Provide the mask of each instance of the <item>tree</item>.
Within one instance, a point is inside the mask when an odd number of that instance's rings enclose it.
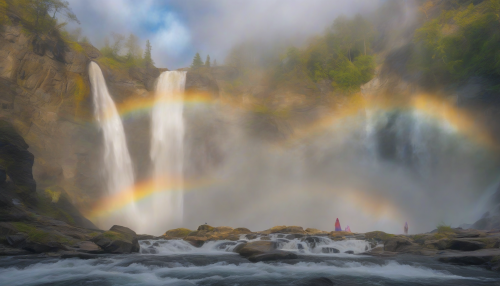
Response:
[[[203,66],[203,61],[202,61],[200,56],[199,53],[196,53],[195,58],[194,56],[193,61],[191,67],[191,68],[196,69],[202,66]]]
[[[35,31],[40,32],[49,31],[54,28],[56,22],[54,20],[57,13],[61,14],[69,20],[80,24],[79,20],[69,7],[69,3],[67,1],[55,0],[29,0],[25,8],[26,9],[32,11],[29,13],[34,14],[34,24]],[[51,13],[52,17],[48,14]]]
[[[123,41],[125,40],[125,36],[116,33],[112,33],[113,40],[113,44],[111,47],[112,52],[114,56],[118,56],[121,51],[123,47]]]
[[[210,67],[210,57],[208,54],[205,62],[205,66],[207,67]]]
[[[149,40],[147,40],[146,43],[146,49],[144,53],[144,60],[146,64],[154,64],[153,59],[152,61],[151,53],[152,47]]]
[[[125,48],[127,49],[127,53],[126,56],[128,60],[137,59],[141,58],[141,56],[142,52],[138,42],[139,42],[139,39],[135,35],[131,33],[128,38],[126,43],[125,44]]]

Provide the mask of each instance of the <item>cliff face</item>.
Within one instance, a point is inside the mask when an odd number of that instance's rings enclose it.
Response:
[[[6,26],[0,32],[0,119],[12,124],[13,128],[25,141],[34,157],[33,168],[33,178],[36,182],[36,188],[39,192],[56,187],[64,190],[68,195],[69,200],[81,209],[101,196],[103,186],[100,167],[101,135],[93,120],[92,100],[88,75],[88,65],[90,61],[100,61],[102,57],[97,49],[88,44],[65,43],[58,39],[42,38],[23,32],[21,26]],[[149,91],[154,90],[154,82],[160,71],[155,68],[136,68],[125,71],[116,71],[101,63],[110,91],[118,102],[133,96],[150,96]],[[25,181],[30,192],[34,192],[35,186],[28,177]],[[16,175],[10,176],[14,181]]]

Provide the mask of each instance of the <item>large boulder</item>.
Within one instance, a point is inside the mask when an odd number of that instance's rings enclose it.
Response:
[[[409,246],[412,246],[412,241],[410,238],[403,236],[395,236],[385,241],[384,246],[384,251],[397,252],[403,251],[407,250]]]
[[[253,242],[250,242],[245,244],[240,247],[235,248],[234,251],[238,253],[242,256],[245,257],[249,257],[258,255],[271,252],[276,249],[275,248],[275,243],[271,241],[257,241]]]
[[[473,251],[485,248],[486,244],[480,241],[471,240],[465,239],[452,239],[449,248],[451,249],[465,251]]]
[[[187,237],[187,236],[193,231],[186,228],[179,228],[175,229],[172,229],[165,232],[164,237],[168,239],[179,239]]]
[[[132,230],[126,227],[115,225],[109,230],[95,237],[90,240],[101,248],[107,253],[112,253],[117,254],[126,253],[139,252],[140,248],[137,237],[137,234]]]

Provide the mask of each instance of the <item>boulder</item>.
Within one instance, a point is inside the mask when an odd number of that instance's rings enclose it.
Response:
[[[185,228],[178,228],[176,229],[172,229],[167,231],[164,235],[164,237],[169,238],[167,239],[184,238],[186,237],[193,231]]]
[[[322,253],[339,253],[341,252],[337,249],[332,247],[323,247],[322,249]]]
[[[300,234],[304,235],[307,234],[303,229],[302,227],[298,226],[276,226],[261,232],[261,234],[284,233],[282,234]]]
[[[136,233],[132,230],[128,228],[121,226],[114,225],[110,230],[103,233],[90,240],[100,247],[107,253],[112,253],[116,254],[125,253],[139,252],[140,248],[137,237]]]
[[[313,235],[317,235],[321,234],[326,235],[329,233],[327,231],[323,231],[318,229],[312,228],[308,228],[304,231],[308,234]]]
[[[408,247],[412,245],[412,242],[410,238],[403,236],[395,236],[385,241],[384,246],[384,251],[397,252],[401,251]]]
[[[473,251],[485,248],[486,244],[482,242],[478,241],[463,239],[454,239],[452,240],[451,240],[449,248],[451,249],[465,251]]]
[[[262,254],[270,252],[274,250],[275,250],[275,243],[271,241],[253,241],[255,242],[250,242],[245,244],[241,247],[237,247],[233,250],[238,253],[242,256],[244,257],[248,257]]]
[[[254,255],[248,257],[249,261],[256,263],[257,262],[269,261],[273,261],[289,259],[297,259],[298,255],[294,253],[285,251],[275,251],[267,253]]]
[[[82,241],[78,243],[77,243],[75,247],[75,249],[76,247],[78,252],[82,252],[86,253],[95,254],[103,253],[104,251],[96,244],[90,241]]]

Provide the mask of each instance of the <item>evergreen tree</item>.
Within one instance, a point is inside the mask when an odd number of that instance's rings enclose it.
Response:
[[[205,62],[205,66],[207,67],[210,67],[210,57],[208,54]]]
[[[202,61],[200,56],[197,52],[194,58],[192,63],[191,68],[196,69],[202,66],[203,66],[203,61]]]
[[[152,59],[151,54],[152,47],[149,40],[147,40],[146,43],[146,48],[144,54],[144,60],[146,64],[151,64],[153,65],[154,63]]]

